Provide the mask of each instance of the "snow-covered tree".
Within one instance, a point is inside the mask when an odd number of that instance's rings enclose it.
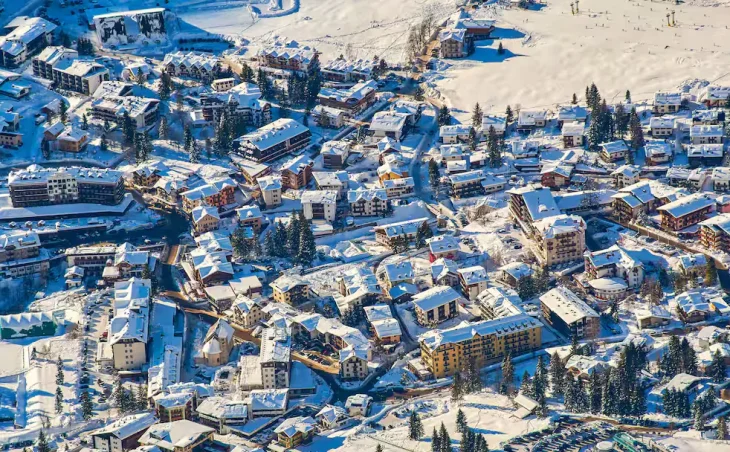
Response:
[[[468,427],[466,419],[466,417],[463,411],[462,411],[460,407],[457,412],[456,421],[457,431],[462,434],[463,434],[467,431]]]
[[[60,414],[63,410],[63,395],[62,390],[60,386],[56,386],[55,399],[55,411]]]
[[[417,412],[414,409],[411,413],[409,421],[409,437],[411,440],[418,441],[423,436],[424,432],[423,425]]]
[[[483,112],[478,102],[477,102],[474,107],[472,114],[472,126],[473,128],[477,128],[481,127],[483,118]]]

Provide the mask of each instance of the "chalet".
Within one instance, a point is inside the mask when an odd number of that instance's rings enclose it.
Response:
[[[372,78],[373,73],[379,66],[380,62],[374,59],[370,60],[365,59],[349,60],[342,58],[338,58],[329,61],[321,65],[321,72],[325,80],[330,81],[343,83],[344,82],[352,82],[360,80],[368,80]]]
[[[415,183],[413,177],[405,177],[405,178],[385,180],[381,182],[382,185],[386,192],[388,199],[391,199],[405,197],[412,195],[415,191]]]
[[[198,206],[192,210],[191,215],[194,229],[196,236],[210,231],[217,230],[219,226],[220,218],[217,208],[208,206]]]
[[[139,440],[148,428],[157,423],[158,419],[150,413],[143,413],[125,416],[113,422],[106,426],[91,432],[91,440],[95,449],[104,450],[110,452],[123,452],[132,450],[137,448],[140,444]]]
[[[638,182],[640,178],[641,171],[639,167],[635,165],[622,165],[611,173],[614,183],[614,188],[620,189],[634,184]]]
[[[523,279],[530,276],[534,273],[531,267],[523,262],[513,262],[504,265],[498,269],[497,280],[503,284],[513,288],[517,289]]]
[[[403,237],[410,241],[414,240],[419,229],[423,227],[424,223],[428,227],[428,218],[418,218],[415,219],[376,226],[374,229],[376,241],[386,246],[392,247],[394,240]]]
[[[284,188],[296,190],[306,187],[312,179],[312,171],[313,161],[305,154],[295,157],[283,164],[281,171],[282,184]]]
[[[402,152],[402,148],[400,143],[389,137],[385,137],[377,142],[378,156],[378,160],[380,165],[384,164],[386,159],[390,156],[397,156]]]
[[[707,259],[705,255],[700,253],[694,254],[684,254],[679,257],[679,269],[684,276],[688,278],[696,278],[704,275],[705,273],[707,263]]]
[[[682,97],[680,92],[658,92],[654,94],[653,111],[654,114],[659,115],[678,112],[682,104]]]
[[[313,178],[315,183],[315,187],[319,190],[327,190],[336,192],[338,200],[343,198],[347,194],[349,186],[349,174],[345,171],[338,171],[334,172],[313,172]]]
[[[173,76],[178,76],[189,77],[201,80],[205,82],[211,82],[222,70],[222,66],[219,58],[214,55],[201,52],[179,52],[168,53],[165,57],[162,63],[167,73]]]
[[[711,167],[722,165],[725,153],[724,144],[720,143],[716,144],[688,145],[686,151],[690,167],[705,166]]]
[[[673,155],[672,145],[666,141],[654,140],[647,140],[644,147],[646,159],[646,164],[650,166],[667,163],[672,159]]]
[[[383,287],[386,291],[401,283],[413,283],[415,275],[412,264],[408,260],[395,263],[389,263],[383,266],[382,280],[383,278]]]
[[[408,115],[403,113],[385,112],[381,112],[374,113],[369,129],[369,133],[376,138],[383,138],[388,137],[393,139],[396,141],[401,141],[408,131]]]
[[[675,124],[675,117],[665,117],[657,116],[650,119],[650,133],[653,138],[665,138],[673,136],[674,132]]]
[[[724,128],[720,125],[697,125],[690,128],[690,142],[695,145],[712,144],[719,144],[724,142]]]
[[[482,134],[482,138],[484,139],[488,138],[489,130],[493,128],[497,136],[504,136],[506,128],[506,117],[502,116],[488,115],[484,114],[482,120],[481,128]]]
[[[603,160],[607,162],[614,162],[626,158],[629,151],[628,147],[623,140],[616,140],[616,141],[600,144],[599,146],[601,150],[600,155]]]
[[[295,41],[277,42],[267,47],[260,49],[256,55],[256,59],[260,68],[269,77],[280,79],[288,79],[295,75],[312,75],[319,67],[319,52],[315,49],[305,46],[301,46]]]
[[[663,205],[657,209],[661,215],[661,225],[664,230],[677,231],[701,222],[707,218],[707,215],[715,209],[715,198],[709,194],[705,193],[697,193],[679,199],[673,202]]]
[[[277,437],[277,444],[288,450],[292,449],[300,445],[305,445],[310,443],[315,434],[316,421],[311,416],[303,417],[300,416],[286,419],[273,430]]]
[[[429,248],[429,261],[432,262],[443,258],[450,259],[454,259],[457,257],[460,250],[460,245],[459,240],[452,236],[448,235],[441,235],[439,236],[432,237],[426,240]]]
[[[282,204],[282,185],[281,178],[276,176],[267,176],[258,178],[258,183],[266,209],[276,207]]]
[[[541,171],[541,182],[543,186],[551,188],[557,188],[566,187],[570,185],[573,168],[572,166],[558,164],[556,165],[544,166]]]
[[[368,80],[356,84],[350,88],[346,89],[322,88],[317,97],[319,103],[323,106],[340,110],[345,111],[347,116],[355,116],[369,107],[375,102],[375,95],[378,88],[377,83],[373,80]]]
[[[470,125],[460,124],[455,125],[447,125],[441,126],[439,135],[443,144],[449,144],[464,143],[469,141],[470,135],[473,131],[473,129]]]
[[[311,114],[315,124],[323,128],[331,128],[338,129],[344,126],[348,114],[345,111],[334,108],[321,105],[316,105],[312,111]]]
[[[236,324],[244,328],[249,329],[253,328],[266,318],[262,308],[261,304],[257,301],[246,296],[239,296],[232,304],[232,316],[231,321]]]
[[[462,58],[471,54],[474,49],[473,40],[472,36],[467,33],[465,29],[459,29],[447,28],[440,31],[438,36],[439,44],[439,54],[440,58],[448,59],[449,58]]]
[[[431,263],[431,274],[434,285],[445,286],[458,287],[459,283],[458,266],[453,260],[446,258],[441,258]]]
[[[576,105],[572,105],[568,106],[559,106],[558,111],[557,118],[559,127],[564,127],[565,124],[574,123],[580,123],[585,124],[588,116],[588,110],[584,107]]]
[[[276,302],[288,304],[294,306],[299,305],[308,301],[312,295],[309,282],[300,278],[292,276],[282,276],[270,284],[273,291],[273,297]]]
[[[646,308],[634,310],[634,314],[636,318],[639,329],[650,329],[668,325],[672,319],[671,314],[664,308],[660,306],[652,306]]]
[[[350,208],[350,214],[355,217],[378,216],[383,216],[390,208],[390,204],[387,193],[385,189],[372,189],[358,188],[357,190],[348,190],[348,201]],[[397,179],[401,181],[406,179]]]
[[[231,178],[222,178],[181,193],[180,195],[183,201],[183,209],[186,213],[190,214],[194,208],[205,205],[218,208],[220,209],[235,202],[235,192],[237,185]]]
[[[517,122],[517,131],[521,133],[529,133],[538,128],[544,128],[547,124],[547,111],[543,110],[521,110]]]
[[[730,87],[726,86],[721,86],[711,85],[706,88],[703,101],[708,108],[727,107],[728,105],[727,101],[730,97]]]
[[[584,123],[576,122],[569,122],[562,125],[561,134],[563,141],[564,148],[581,147],[585,144],[585,127]]]
[[[692,112],[692,125],[719,125],[725,123],[725,111],[718,109],[714,109],[710,110],[696,110]]]
[[[41,51],[52,42],[54,30],[58,27],[55,24],[39,17],[30,17],[21,15],[16,17],[4,26],[2,32],[4,35],[0,37],[0,65],[9,68],[17,67],[26,61],[33,55]]]
[[[251,206],[246,206],[236,209],[238,220],[238,224],[243,227],[248,227],[252,228],[255,233],[259,233],[261,229],[262,224],[263,216],[258,206],[253,205]]]
[[[478,295],[487,288],[487,281],[488,279],[486,271],[482,266],[473,266],[472,267],[462,268],[458,270],[461,288],[463,295],[470,300],[475,300]]]

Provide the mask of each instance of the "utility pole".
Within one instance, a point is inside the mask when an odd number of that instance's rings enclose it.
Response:
[[[672,25],[673,27],[676,26],[675,17],[675,11],[673,10],[671,11],[672,19]]]
[[[574,3],[571,2],[570,4],[571,10],[572,15],[575,15]]]
[[[670,28],[671,27],[670,18],[670,14],[668,13],[666,14],[667,20],[667,24]]]
[[[579,14],[579,0],[575,0],[576,15],[577,14]]]

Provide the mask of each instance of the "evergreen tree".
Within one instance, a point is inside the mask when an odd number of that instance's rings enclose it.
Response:
[[[700,403],[695,403],[693,409],[694,429],[698,431],[703,431],[705,427],[704,418],[704,414]]]
[[[244,62],[242,66],[241,75],[240,73],[241,80],[247,83],[253,83],[254,81],[254,74],[253,70],[249,65]]]
[[[548,370],[546,366],[542,355],[539,355],[533,383],[534,387],[534,391],[536,400],[545,399],[546,395],[546,391],[548,387]]]
[[[588,392],[589,400],[589,409],[591,413],[596,414],[600,413],[602,408],[602,386],[601,379],[598,374],[595,372],[590,375],[589,380]]]
[[[112,399],[115,405],[119,408],[123,405],[124,393],[125,391],[122,385],[121,379],[118,376],[115,380],[114,387],[112,395]]]
[[[64,385],[64,375],[63,368],[64,366],[63,361],[60,356],[59,356],[56,363],[57,370],[56,377],[56,383],[59,387],[60,386]]]
[[[628,127],[629,115],[627,115],[623,104],[618,104],[615,108],[614,117],[614,121],[617,135],[619,139],[623,139],[628,131]]]
[[[171,76],[167,72],[163,70],[160,76],[160,81],[158,90],[158,94],[161,100],[169,100],[172,90],[172,83]]]
[[[108,142],[105,134],[103,132],[100,139],[100,149],[102,152],[106,152],[108,149]]]
[[[44,431],[41,429],[39,433],[38,438],[36,445],[36,451],[39,452],[51,452],[51,450],[45,435]]]
[[[82,116],[82,122],[81,129],[84,130],[88,130],[88,119],[85,113]]]
[[[476,129],[476,128],[481,127],[483,118],[483,112],[478,102],[477,102],[474,107],[472,114],[472,127]]]
[[[469,135],[468,140],[469,148],[471,152],[475,152],[477,149],[479,141],[477,133],[475,128],[471,127],[469,131]]]
[[[44,139],[41,142],[41,149],[43,158],[47,160],[50,159],[51,154],[50,143],[50,142]]]
[[[230,239],[234,254],[238,257],[244,259],[248,257],[250,252],[250,247],[248,242],[245,236],[245,232],[243,226],[238,226],[231,235]]]
[[[712,379],[716,383],[720,384],[725,382],[726,376],[726,366],[724,358],[717,349],[713,355],[712,361],[709,368],[708,374]]]
[[[287,227],[286,234],[286,240],[287,248],[289,255],[296,260],[296,256],[298,255],[300,247],[301,230],[302,226],[299,221],[299,216],[295,213],[293,211],[290,217],[290,221]]]
[[[466,367],[466,391],[464,392],[470,393],[479,392],[483,387],[483,383],[481,379],[481,374],[480,369],[477,363],[476,364],[476,359],[472,356],[467,360]]]
[[[506,108],[505,114],[506,126],[510,126],[508,125],[513,121],[514,117],[513,112],[510,106],[508,105]]]
[[[610,416],[618,413],[618,402],[614,378],[613,376],[614,372],[610,367],[605,374],[605,380],[602,388],[601,403],[602,401],[601,412],[605,415]]]
[[[451,400],[455,402],[462,400],[465,392],[465,383],[460,372],[456,372],[453,377],[453,382],[451,390]]]
[[[483,435],[480,434],[476,436],[476,445],[475,452],[489,452],[488,444],[487,444],[486,440]]]
[[[460,407],[457,412],[456,421],[457,431],[462,434],[464,434],[467,432],[468,428],[466,417],[463,411],[462,411]]]
[[[493,126],[490,126],[488,130],[487,143],[487,149],[489,162],[491,167],[495,168],[501,166],[502,160],[501,150],[499,144],[497,135],[495,130]]]
[[[192,144],[194,141],[194,137],[192,131],[192,129],[190,125],[186,125],[184,129],[184,148],[187,153],[190,153],[192,149]]]
[[[708,258],[706,263],[705,274],[704,280],[705,286],[713,286],[716,284],[718,279],[717,270],[713,259]]]
[[[502,42],[500,40],[499,46],[498,44],[497,54],[499,55],[503,55],[505,52]]]
[[[564,395],[566,388],[565,376],[566,372],[565,365],[559,357],[557,352],[555,352],[550,359],[550,370],[549,368],[551,383],[551,390],[554,395]]]
[[[574,92],[572,96],[572,101],[570,102],[574,105],[576,105],[578,104],[578,100],[576,95]]]
[[[429,169],[429,181],[431,186],[434,191],[437,191],[439,184],[440,176],[440,172],[439,167],[435,160],[431,159],[429,162],[428,171]]]
[[[627,88],[625,95],[625,101],[630,104],[632,102],[631,99],[631,95],[629,90]]]
[[[383,452],[383,448],[381,444],[377,444],[375,451],[376,452]]]
[[[191,144],[190,154],[189,157],[189,161],[192,163],[198,163],[200,159],[200,149],[197,143],[197,141],[193,140]]]
[[[431,452],[440,452],[441,448],[440,438],[439,438],[437,430],[435,426],[434,426],[431,439]]]
[[[534,398],[535,396],[534,386],[529,373],[526,369],[521,379],[520,392],[529,397]]]
[[[316,257],[316,247],[314,235],[310,224],[302,215],[300,221],[301,229],[299,243],[299,251],[297,257],[298,262],[311,266],[312,263]]]
[[[68,119],[68,106],[65,101],[65,100],[61,99],[60,102],[60,121],[64,124],[66,124]]]
[[[127,111],[124,111],[122,119],[122,129],[124,140],[125,145],[131,145],[134,143],[135,133],[136,131],[132,120]]]
[[[56,413],[61,413],[63,409],[63,394],[60,386],[57,386],[55,394],[55,409]]]
[[[414,409],[411,413],[409,421],[409,437],[411,440],[418,441],[420,440],[424,433],[424,429],[422,423],[418,414]]]
[[[667,379],[670,379],[682,371],[682,364],[681,360],[682,352],[680,340],[676,335],[672,335],[670,338],[666,354],[662,358],[660,362],[660,369],[664,374]]]
[[[504,394],[509,394],[511,391],[514,378],[514,365],[512,359],[511,352],[508,350],[503,360],[502,365],[502,385],[503,391],[500,391]]]
[[[643,132],[639,118],[635,108],[632,108],[629,119],[630,144],[633,150],[637,150],[643,146],[644,146],[644,139]]]
[[[726,440],[728,437],[728,429],[725,416],[722,416],[718,418],[717,425],[717,439],[722,440]]]
[[[438,122],[439,126],[449,125],[451,121],[451,114],[448,107],[444,104],[440,109],[438,115]]]
[[[167,118],[166,116],[162,116],[160,119],[158,129],[158,135],[161,140],[167,140],[169,135],[169,130]]]
[[[264,248],[266,255],[272,257],[276,256],[277,252],[277,245],[274,240],[274,235],[270,229],[265,235],[264,244]]]
[[[441,452],[452,452],[451,441],[449,434],[445,427],[442,421],[440,428],[439,433]]]
[[[682,356],[681,354],[682,372],[692,375],[698,375],[698,365],[696,353],[685,337],[681,343]]]
[[[93,403],[91,398],[87,390],[83,390],[85,391],[81,395],[81,402],[82,416],[84,420],[89,420],[93,415]]]

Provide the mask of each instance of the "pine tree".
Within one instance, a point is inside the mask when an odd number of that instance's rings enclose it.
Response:
[[[615,107],[614,116],[614,120],[617,137],[620,139],[623,139],[628,131],[628,127],[629,115],[627,115],[623,104],[619,104]]]
[[[438,165],[434,159],[430,159],[428,168],[429,172],[429,181],[431,186],[434,191],[437,191],[439,185],[440,175],[440,171]]]
[[[55,409],[56,413],[61,413],[63,409],[63,394],[60,386],[57,386],[55,394]]]
[[[51,154],[50,143],[50,142],[44,139],[41,142],[41,150],[43,158],[47,160],[50,159]]]
[[[168,122],[166,116],[162,116],[160,119],[158,129],[158,133],[159,139],[164,140],[168,140],[169,132]]]
[[[728,439],[728,429],[725,416],[722,416],[718,418],[717,427],[717,439],[721,440],[725,440]]]
[[[625,99],[626,103],[631,103],[631,95],[629,90],[627,88],[625,95]]]
[[[190,163],[198,163],[200,159],[200,149],[197,143],[197,141],[193,140],[191,144],[189,159]]]
[[[46,436],[43,430],[41,429],[39,433],[37,442],[36,447],[36,452],[51,452],[51,450],[46,438]]]
[[[700,403],[695,403],[693,409],[694,429],[698,431],[703,431],[705,427],[704,418],[704,414]]]
[[[629,119],[629,127],[631,148],[636,151],[644,145],[644,139],[643,132],[639,118],[635,108],[632,108]]]
[[[82,116],[82,124],[81,126],[82,130],[88,130],[88,119],[85,113]]]
[[[122,129],[124,140],[125,145],[133,145],[134,141],[136,130],[131,118],[126,110],[122,118]]]
[[[477,442],[476,440],[476,445],[475,452],[489,452],[489,448],[487,443],[486,440],[483,435],[480,434],[476,436]]]
[[[169,100],[172,90],[172,83],[171,76],[167,72],[163,70],[160,76],[160,82],[158,90],[158,94],[161,100]]]
[[[63,368],[64,366],[63,361],[60,356],[59,356],[56,363],[57,370],[56,379],[56,383],[59,387],[60,386],[64,385],[64,375]]]
[[[512,359],[511,352],[507,351],[502,363],[502,386],[504,390],[502,391],[504,394],[508,394],[511,392],[512,386],[514,379],[514,365]]]
[[[505,52],[502,42],[500,40],[499,46],[498,44],[497,54],[499,55],[503,55]]]
[[[449,125],[451,122],[451,114],[448,107],[444,105],[440,108],[438,116],[438,123],[440,126]]]
[[[441,448],[440,438],[439,438],[437,430],[435,426],[434,426],[431,439],[431,452],[440,452]]]
[[[81,395],[81,402],[82,416],[84,420],[89,420],[93,415],[93,403],[87,389]]]
[[[115,380],[114,387],[112,395],[112,399],[114,403],[117,407],[121,407],[124,396],[124,389],[121,380],[118,376]]]
[[[714,382],[720,384],[725,382],[726,376],[726,366],[724,358],[717,349],[713,355],[712,361],[709,368],[708,376],[710,376]]]
[[[65,125],[68,119],[68,106],[65,101],[65,100],[61,99],[60,104],[60,121]]]
[[[456,372],[453,377],[453,382],[451,390],[451,400],[455,402],[462,401],[465,390],[465,383],[460,372]]]
[[[424,433],[424,429],[422,423],[418,414],[414,409],[411,413],[409,421],[409,437],[411,440],[418,441],[420,440]]]
[[[482,124],[483,116],[483,112],[478,102],[477,102],[474,107],[472,114],[472,126],[473,128],[477,128],[481,126]]]
[[[383,448],[381,444],[377,444],[375,451],[376,452],[383,452]]]
[[[514,119],[513,112],[510,106],[508,105],[506,108],[505,114],[506,126],[510,126],[509,125],[513,120]]]
[[[440,428],[439,433],[441,452],[452,452],[451,440],[448,432],[445,427],[442,421]]]
[[[299,250],[297,256],[298,262],[311,266],[312,263],[316,257],[316,247],[314,235],[312,231],[310,223],[302,216],[300,220],[301,229],[299,241]]]
[[[601,413],[602,401],[602,387],[601,380],[597,372],[590,374],[588,390],[589,402],[589,409],[591,413],[596,414]]]
[[[704,280],[705,286],[714,286],[717,282],[718,279],[717,270],[715,266],[714,259],[708,258],[706,263],[705,274]]]
[[[490,162],[490,166],[494,168],[501,166],[502,160],[501,150],[499,144],[497,135],[495,130],[493,126],[490,126],[488,130],[487,142],[487,146],[488,158]]]
[[[564,364],[556,352],[555,352],[550,359],[550,369],[549,369],[551,381],[551,390],[554,395],[561,395],[565,393],[566,387],[565,377],[566,371]]]
[[[467,420],[466,422],[466,417],[463,411],[462,411],[460,407],[457,412],[456,422],[457,430],[460,434],[465,434],[468,429]]]
[[[574,105],[577,105],[578,103],[577,95],[574,92],[572,96],[572,101],[570,102]]]
[[[254,79],[254,74],[253,69],[244,62],[242,66],[241,75],[240,73],[241,80],[247,83],[253,83]]]
[[[529,373],[526,369],[521,379],[520,392],[529,397],[534,398],[535,396],[534,386]]]
[[[548,370],[545,363],[542,355],[539,355],[537,363],[534,380],[535,392],[536,398],[545,397],[545,393],[548,387]]]
[[[414,93],[414,99],[417,101],[423,101],[425,93],[421,85],[417,85],[415,90]]]
[[[681,344],[682,355],[681,356],[682,368],[681,366],[682,372],[692,375],[698,375],[698,365],[696,353],[685,336],[682,341]]]

